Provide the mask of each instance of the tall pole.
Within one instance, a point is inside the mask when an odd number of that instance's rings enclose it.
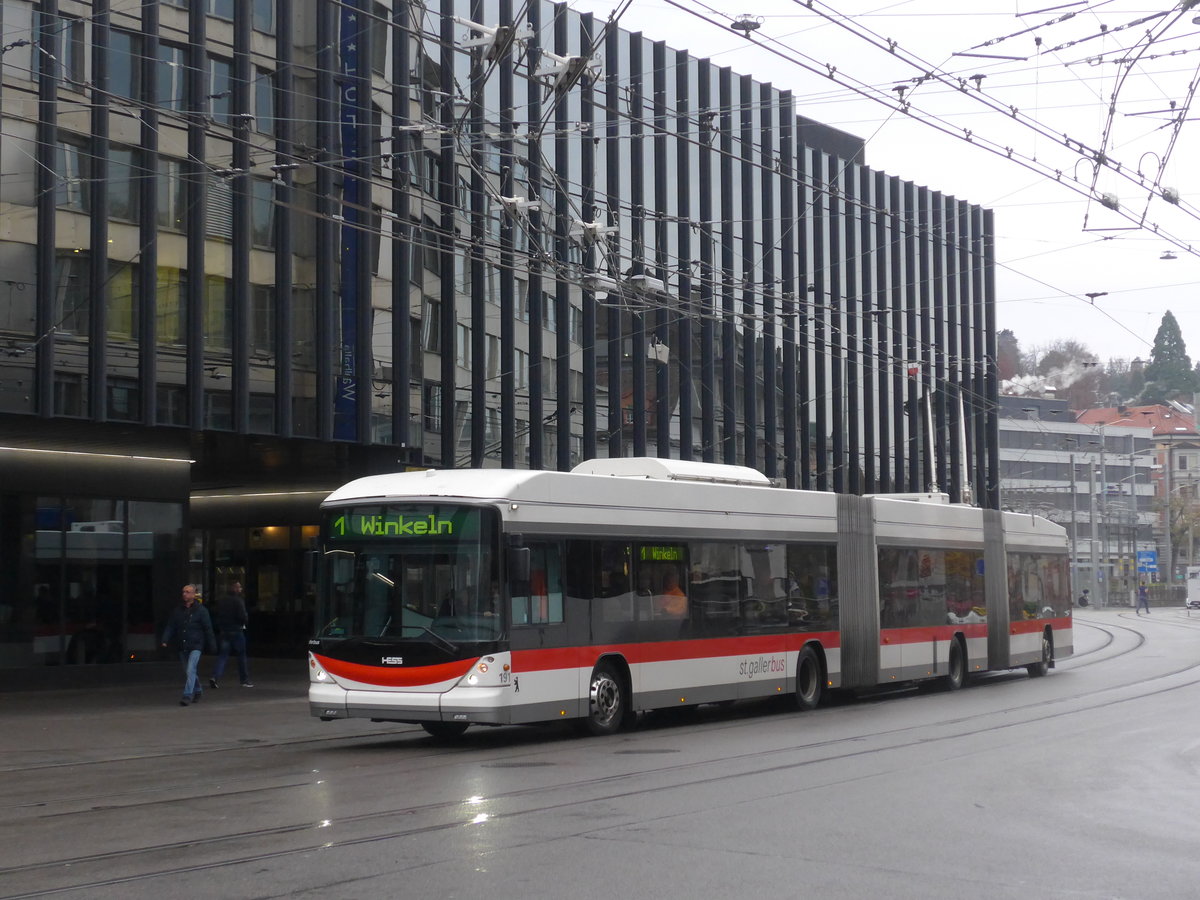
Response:
[[[1165,575],[1167,583],[1168,597],[1170,603],[1170,593],[1174,583],[1173,570],[1173,545],[1171,504],[1173,499],[1172,490],[1172,471],[1173,467],[1172,452],[1172,443],[1167,435],[1166,447],[1165,486],[1164,509],[1165,537]]]
[[[1097,534],[1097,515],[1095,468],[1089,457],[1088,465],[1090,498],[1089,503],[1090,529],[1090,553],[1091,565],[1090,582],[1092,595],[1098,605],[1104,606],[1103,599],[1098,588],[1099,568]]]
[[[1078,576],[1077,529],[1077,506],[1076,483],[1075,453],[1069,453],[1070,478],[1071,505],[1070,532],[1070,554],[1071,584],[1073,592],[1077,590]]]
[[[1131,586],[1129,599],[1132,606],[1136,598],[1137,585],[1142,581],[1138,564],[1138,524],[1139,502],[1136,460],[1135,437],[1131,430],[1129,437],[1130,461],[1130,500],[1129,504],[1130,514],[1130,554],[1132,558],[1133,581]]]
[[[1099,429],[1100,444],[1099,455],[1100,488],[1099,499],[1101,538],[1102,542],[1101,551],[1104,583],[1103,596],[1101,602],[1101,606],[1108,606],[1111,598],[1112,569],[1110,563],[1110,549],[1109,545],[1110,533],[1106,496],[1108,483],[1105,456],[1105,444],[1106,440],[1104,424],[1100,424]]]
[[[1138,563],[1138,536],[1137,532],[1138,514],[1138,498],[1135,441],[1132,431],[1129,436],[1130,462],[1130,474],[1128,478],[1130,485],[1130,499],[1129,503],[1130,515],[1130,554],[1132,558],[1132,568],[1133,580],[1131,590],[1131,598],[1135,597],[1136,588],[1141,580]]]

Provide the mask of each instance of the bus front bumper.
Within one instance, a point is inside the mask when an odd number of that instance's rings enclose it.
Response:
[[[379,691],[347,690],[333,683],[309,683],[309,705],[311,715],[324,720],[357,718],[408,723],[437,722],[452,722],[496,725],[510,723],[510,687],[455,687],[443,693],[408,691]]]

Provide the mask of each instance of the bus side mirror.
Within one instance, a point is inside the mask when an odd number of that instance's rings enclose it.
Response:
[[[529,547],[508,547],[507,569],[510,583],[526,583],[530,580],[531,564],[531,553]]]

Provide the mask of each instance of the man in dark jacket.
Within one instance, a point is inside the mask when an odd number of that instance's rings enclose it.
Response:
[[[211,687],[215,689],[219,687],[219,683],[231,652],[236,655],[240,682],[243,687],[253,687],[249,677],[245,630],[248,618],[243,596],[243,587],[240,581],[235,580],[230,585],[228,594],[219,601],[215,609],[215,623],[219,638],[219,653],[212,675],[209,681]]]
[[[196,602],[196,587],[187,583],[182,590],[182,604],[173,611],[162,636],[162,646],[167,647],[173,644],[178,651],[185,673],[185,681],[180,706],[186,706],[201,699],[202,690],[197,671],[200,656],[206,649],[211,651],[215,645],[215,638],[209,613],[203,606]]]

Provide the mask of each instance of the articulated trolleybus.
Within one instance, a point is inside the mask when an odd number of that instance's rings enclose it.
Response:
[[[310,711],[324,721],[354,717],[418,724],[434,736],[456,736],[472,724],[501,725],[573,718],[593,734],[612,734],[644,710],[791,694],[802,709],[816,707],[825,689],[868,689],[887,684],[936,679],[956,690],[972,672],[1022,667],[1038,677],[1073,650],[1067,544],[1064,529],[1038,517],[950,504],[943,494],[856,496],[778,488],[750,468],[660,459],[625,458],[587,461],[569,473],[503,470],[430,470],[361,478],[332,493],[323,504],[319,633],[310,642]]]

